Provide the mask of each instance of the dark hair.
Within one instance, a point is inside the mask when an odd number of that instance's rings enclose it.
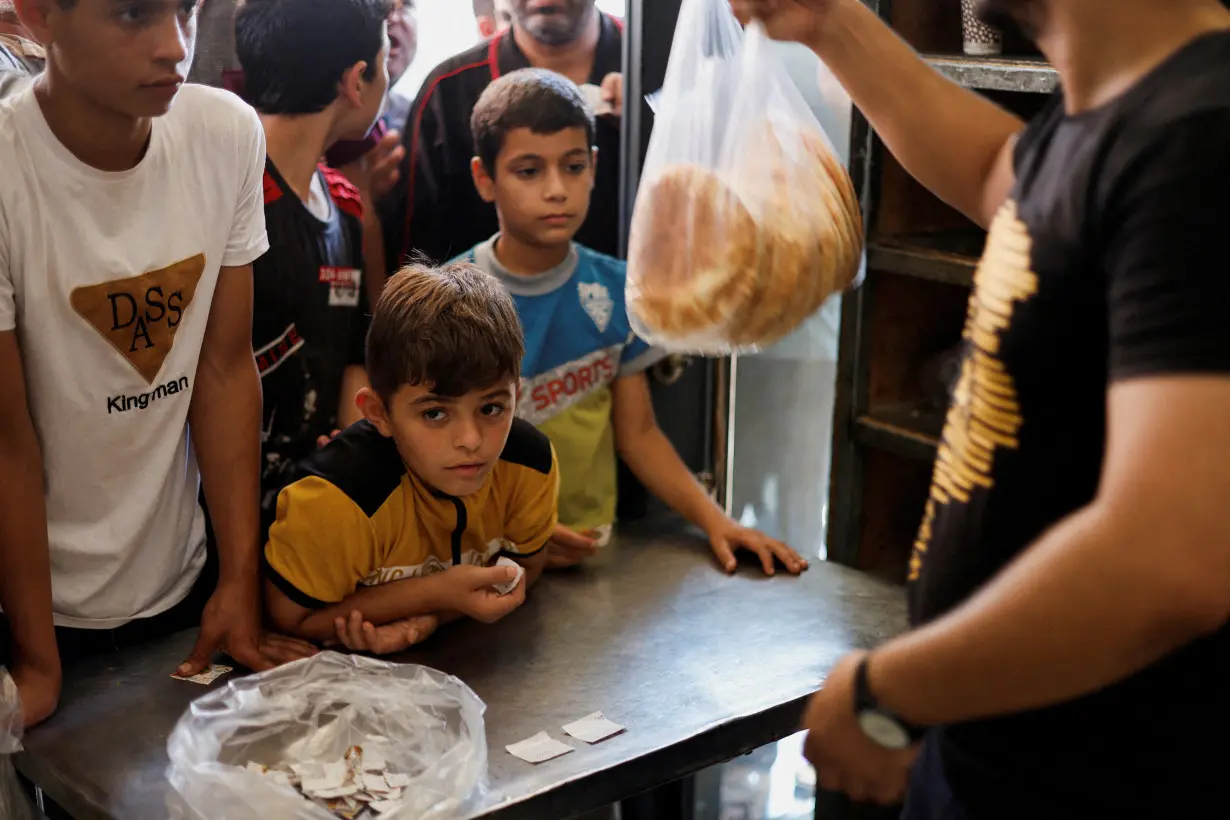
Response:
[[[498,280],[469,263],[454,263],[437,268],[411,263],[389,278],[375,309],[366,343],[366,364],[371,387],[387,403],[402,385],[424,385],[440,396],[457,397],[518,377],[524,351],[523,332],[513,300]]]
[[[472,113],[471,122],[475,151],[489,175],[494,176],[496,159],[509,131],[519,128],[527,128],[537,134],[548,135],[572,128],[584,129],[588,145],[593,145],[595,130],[594,115],[577,86],[564,76],[545,69],[527,68],[506,74],[490,84],[480,97]]]
[[[236,52],[244,73],[244,96],[253,107],[265,114],[299,115],[317,113],[328,107],[338,97],[338,85],[346,71],[359,62],[367,62],[364,78],[370,80],[376,76],[379,54],[384,45],[383,26],[392,9],[391,0],[244,0],[235,15]]]

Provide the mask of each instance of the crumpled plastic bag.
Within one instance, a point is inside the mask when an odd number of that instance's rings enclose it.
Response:
[[[4,667],[0,667],[0,818],[7,820],[41,820],[42,815],[35,807],[18,781],[11,755],[22,750],[24,721],[21,700],[15,681]]]
[[[348,748],[379,737],[390,771],[410,775],[411,783],[404,791],[403,805],[381,820],[437,820],[454,816],[480,791],[488,763],[482,701],[460,680],[424,666],[394,663],[324,651],[315,656],[235,681],[196,700],[181,718],[168,739],[168,810],[174,820],[332,820],[335,816],[288,787],[244,767],[250,762],[266,766],[341,759]]]
[[[853,285],[860,270],[864,240],[860,206],[850,178],[816,116],[794,84],[761,25],[754,22],[744,33],[725,0],[683,0],[664,85],[655,103],[655,122],[633,214],[628,251],[627,304],[634,331],[652,344],[671,351],[716,355],[759,350],[787,336],[834,294]]]

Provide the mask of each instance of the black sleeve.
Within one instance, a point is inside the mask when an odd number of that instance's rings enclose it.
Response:
[[[390,275],[402,267],[408,255],[417,251],[434,260],[441,232],[437,216],[448,211],[444,200],[448,193],[442,182],[448,175],[447,135],[443,96],[439,91],[439,77],[429,76],[413,105],[402,133],[406,156],[400,180],[382,204],[381,216],[386,248],[386,262]]]
[[[1127,164],[1111,190],[1103,210],[1105,231],[1105,269],[1108,305],[1111,379],[1174,373],[1230,373],[1230,265],[1226,264],[1230,223],[1230,109],[1205,111],[1154,130],[1144,144],[1131,150],[1135,160]]]

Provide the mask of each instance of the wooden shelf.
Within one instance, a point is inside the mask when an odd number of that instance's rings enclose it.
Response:
[[[957,230],[905,235],[873,237],[868,244],[868,269],[899,274],[964,287],[972,286],[974,273],[985,242],[985,233],[981,231],[967,231]]]
[[[984,90],[1047,94],[1054,92],[1058,86],[1058,72],[1042,59],[999,57],[975,57],[956,55],[925,55],[928,62],[941,73],[963,86],[974,89]]]
[[[929,460],[934,459],[944,420],[944,411],[917,404],[897,404],[871,408],[870,412],[858,418],[855,423],[855,439],[863,445],[910,459]]]

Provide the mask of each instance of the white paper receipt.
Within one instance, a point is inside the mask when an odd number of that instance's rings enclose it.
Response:
[[[608,720],[601,712],[596,712],[583,718],[563,726],[563,730],[569,735],[590,744],[596,743],[625,731],[625,727]]]
[[[233,667],[215,664],[210,664],[206,669],[196,675],[188,677],[182,677],[176,674],[172,674],[171,677],[176,679],[189,681],[203,685],[209,685],[222,676],[233,671]]]
[[[523,567],[515,561],[506,557],[500,557],[494,566],[505,566],[514,567],[517,572],[516,578],[504,584],[496,585],[495,588],[501,595],[507,595],[512,593],[523,580],[525,572]]]
[[[517,743],[506,746],[506,750],[511,754],[525,761],[536,764],[558,757],[573,751],[572,747],[553,739],[544,731],[532,737]]]

